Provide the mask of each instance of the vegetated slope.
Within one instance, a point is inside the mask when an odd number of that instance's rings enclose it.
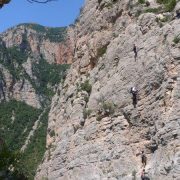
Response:
[[[40,119],[40,124],[39,122],[38,127],[34,133],[33,137],[32,135],[30,141],[30,142],[27,147],[23,153],[21,158],[19,164],[20,169],[24,171],[23,172],[28,178],[29,179],[34,179],[38,165],[42,162],[46,148],[46,137],[47,131],[48,117],[49,109],[47,109]]]
[[[51,41],[49,42],[55,42],[53,43],[60,42],[58,43],[66,41],[67,33],[67,27],[58,27],[54,28],[42,26],[38,24],[32,24],[26,23],[28,24],[22,24],[18,26],[25,26],[27,28],[34,30],[38,33],[40,39],[41,38],[47,40]]]
[[[1,129],[0,134],[1,132],[1,138],[6,140],[7,145],[13,150],[16,150],[21,148],[23,144],[33,125],[37,119],[41,112],[41,110],[33,108],[34,107],[29,106],[24,103],[15,101],[16,100],[11,100],[13,101],[5,102],[1,103],[0,106],[0,124]]]
[[[0,105],[0,135],[1,139],[5,140],[7,147],[13,152],[15,152],[20,151],[21,148],[24,144],[26,139],[38,117],[41,113],[41,110],[39,109],[34,108],[24,103],[13,100],[12,101],[6,102],[2,102]],[[16,166],[20,169],[21,173],[32,179],[35,174],[37,166],[41,161],[43,157],[43,153],[45,152],[46,145],[45,147],[46,138],[47,122],[47,116],[48,118],[47,111],[41,119],[37,129],[36,130],[34,136],[32,136],[28,145],[20,158],[20,159]]]
[[[46,28],[39,25],[26,24],[24,25],[20,25],[7,31],[0,35],[0,112],[0,136],[5,142],[10,150],[14,152],[21,150],[22,156],[17,166],[28,179],[33,179],[38,165],[41,161],[46,148],[45,141],[46,143],[47,120],[49,111],[48,107],[51,101],[52,96],[56,91],[58,84],[64,80],[67,70],[70,66],[71,57],[67,55],[64,57],[66,61],[57,62],[55,59],[56,54],[60,58],[61,54],[54,51],[53,59],[49,54],[53,53],[46,50],[52,46],[59,48],[63,46],[69,50],[69,55],[72,53],[69,49],[67,41],[68,37],[66,28]],[[41,50],[43,47],[43,53]]]
[[[162,3],[152,0],[147,3],[134,0],[88,0],[74,29],[77,33],[76,52],[75,50],[74,61],[63,85],[59,87],[60,94],[57,93],[53,98],[49,115],[47,143],[48,149],[45,155],[44,161],[37,171],[36,179],[47,178],[51,180],[75,180],[79,179],[94,180],[108,179],[115,180],[123,180],[140,179],[142,168],[140,152],[144,150],[147,157],[147,164],[145,168],[146,176],[150,179],[162,180],[179,179],[180,175],[180,166],[179,162],[180,146],[180,128],[179,124],[180,102],[179,96],[180,84],[179,72],[180,64],[180,43],[179,39],[180,33],[180,19],[177,18],[175,11],[179,9],[180,2],[168,1],[161,1]],[[138,90],[137,106],[133,107],[132,97],[130,90],[134,85]],[[135,54],[132,50],[135,43],[137,50],[137,57],[135,60]]]

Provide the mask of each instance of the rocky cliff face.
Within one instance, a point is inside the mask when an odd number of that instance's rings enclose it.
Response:
[[[1,36],[0,36],[4,42],[7,48],[13,47],[14,46],[18,46],[22,49],[27,49],[28,47],[32,54],[37,56],[41,56],[45,59],[50,63],[65,64],[70,64],[72,63],[73,41],[72,35],[73,36],[71,28],[67,29],[66,27],[62,28],[50,28],[46,27],[36,24],[21,24],[16,27],[12,28],[1,34]]]
[[[108,179],[113,180],[125,180],[140,179],[142,168],[140,152],[144,150],[147,157],[147,164],[145,168],[146,176],[153,180],[178,180],[180,176],[180,60],[180,19],[174,18],[174,11],[165,14],[165,6],[152,0],[145,4],[141,4],[134,0],[88,0],[76,25],[74,31],[76,35],[76,45],[74,61],[64,83],[59,86],[57,94],[53,98],[49,115],[49,119],[47,141],[47,150],[42,164],[37,171],[36,179],[48,178],[50,180],[104,180]],[[132,86],[136,86],[138,90],[138,94],[136,107],[133,106],[130,90]],[[133,44],[136,44],[137,50],[137,59],[133,51]],[[178,8],[180,2],[177,2],[176,8]]]
[[[56,76],[58,76],[57,73],[60,73],[54,65],[55,64],[70,64],[72,61],[73,51],[73,35],[70,28],[67,31],[67,28],[49,28],[45,27],[35,24],[22,24],[8,30],[0,35],[0,45],[1,53],[0,68],[0,101],[14,99],[25,102],[33,107],[40,108],[47,97],[50,95],[49,92],[51,89],[53,92],[53,87],[58,81],[54,79],[54,83],[49,83],[55,76],[50,75],[54,73],[49,71],[57,71]],[[47,74],[52,77],[49,79],[47,78]],[[46,89],[42,93],[42,88]]]
[[[15,171],[20,169],[20,173],[25,175],[29,180],[33,179],[38,165],[42,160],[46,147],[46,135],[49,107],[52,96],[56,92],[58,84],[65,79],[67,69],[72,61],[74,50],[74,35],[71,28],[49,28],[34,24],[22,24],[8,30],[0,35],[0,138],[4,140],[8,148],[15,152],[20,151],[22,157],[18,157],[18,161],[14,168]],[[5,160],[7,165],[1,168],[0,179],[12,179],[13,172],[8,172],[6,168],[9,162]],[[6,155],[5,159],[8,158]]]

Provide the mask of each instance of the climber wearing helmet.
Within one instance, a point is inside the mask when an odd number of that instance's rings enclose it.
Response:
[[[179,19],[180,19],[180,10],[176,10],[176,18]]]
[[[150,180],[150,179],[147,175],[147,171],[146,173],[144,168],[141,173],[141,180]]]
[[[130,91],[132,95],[133,103],[135,109],[137,102],[137,91],[136,87],[131,87],[131,90]]]
[[[141,175],[141,180],[145,180],[145,169],[143,169]]]
[[[145,167],[147,162],[147,158],[143,150],[141,154],[141,159],[143,166],[144,167]]]

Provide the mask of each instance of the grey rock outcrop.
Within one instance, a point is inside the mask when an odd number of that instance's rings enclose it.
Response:
[[[137,16],[138,9],[143,5],[137,5],[137,1],[121,0],[88,0],[76,25],[74,30],[77,38],[74,61],[64,83],[59,86],[57,94],[53,97],[49,119],[47,142],[47,150],[43,162],[37,171],[36,179],[48,178],[50,180],[125,180],[140,179],[142,168],[140,153],[143,149],[147,156],[147,165],[145,168],[148,177],[153,180],[179,180],[180,174],[180,161],[179,157],[180,149],[180,63],[180,43],[174,43],[174,38],[180,34],[180,19],[171,19],[166,22],[161,22],[157,20],[157,14],[151,13],[141,13],[141,15]],[[136,107],[133,106],[130,90],[132,86],[136,86],[138,90],[138,98]],[[137,59],[134,58],[133,43],[137,45]],[[151,4],[155,6],[156,2]]]

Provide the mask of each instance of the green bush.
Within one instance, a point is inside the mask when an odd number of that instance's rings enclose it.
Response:
[[[98,100],[100,104],[99,110],[98,111],[96,120],[99,121],[103,118],[109,116],[113,115],[115,111],[115,105],[113,103],[109,102],[106,102],[102,99],[104,98],[102,98]]]
[[[83,112],[83,118],[86,119],[87,119],[92,112],[92,110],[88,109],[84,109]]]
[[[96,118],[97,121],[101,121],[104,116],[103,116],[100,114],[98,114]]]
[[[161,23],[162,22],[168,22],[170,19],[171,18],[165,17],[161,20],[160,18]]]
[[[107,48],[107,44],[106,46],[104,46],[100,48],[97,49],[97,56],[98,58],[103,56],[106,52]]]
[[[103,110],[106,116],[107,114],[108,116],[114,114],[115,110],[115,107],[113,103],[109,102],[104,102],[102,105]]]
[[[143,4],[145,4],[145,0],[138,0],[138,3]]]
[[[170,0],[169,3],[165,4],[165,10],[169,12],[173,11],[176,5],[176,0]]]
[[[168,3],[169,0],[156,0],[157,3],[163,4]]]
[[[144,11],[147,13],[158,13],[159,12],[159,8],[149,8]]]
[[[52,131],[50,131],[49,135],[51,136],[49,137],[54,137],[55,135],[55,131],[53,129]]]
[[[166,11],[170,12],[175,8],[176,4],[176,0],[157,0],[157,3],[164,4],[165,8]]]
[[[86,91],[89,95],[91,93],[92,87],[92,86],[89,82],[89,80],[86,80],[85,82],[80,85],[80,88],[82,91]]]
[[[113,7],[113,2],[107,2],[105,3],[103,8],[105,8],[105,7],[109,9]]]
[[[84,99],[87,104],[89,100],[89,96],[86,95],[84,98]]]
[[[180,42],[180,35],[178,35],[174,37],[173,41],[176,45],[177,44]]]

